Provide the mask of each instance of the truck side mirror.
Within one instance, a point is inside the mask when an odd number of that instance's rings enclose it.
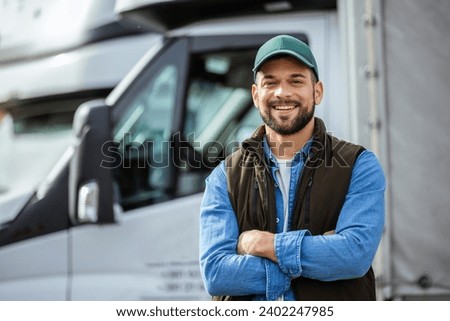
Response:
[[[82,104],[77,110],[74,117],[73,128],[75,139],[74,154],[70,164],[69,183],[69,215],[73,224],[92,223],[114,223],[113,204],[113,187],[112,170],[101,166],[104,157],[102,151],[103,145],[111,140],[111,132],[110,107],[105,104],[104,100],[94,100]]]

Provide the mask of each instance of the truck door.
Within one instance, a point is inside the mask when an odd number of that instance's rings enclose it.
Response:
[[[71,299],[142,300],[198,300],[206,297],[198,270],[197,227],[196,218],[201,196],[167,202],[174,199],[176,170],[173,143],[179,127],[179,114],[182,109],[188,69],[188,39],[175,39],[167,42],[114,106],[113,121],[113,139],[118,144],[117,155],[120,165],[113,169],[116,183],[116,223],[107,225],[83,225],[71,230],[72,254]]]
[[[67,290],[68,255],[67,230],[50,234],[37,238],[33,238],[4,246],[0,250],[0,300],[66,300]]]

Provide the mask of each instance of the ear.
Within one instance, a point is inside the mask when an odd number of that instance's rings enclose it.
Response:
[[[259,105],[258,100],[259,102],[258,88],[256,84],[253,84],[252,87],[252,94],[253,102],[256,108],[259,108],[258,103]]]
[[[323,87],[323,83],[320,81],[318,81],[314,86],[313,91],[314,89],[314,94],[315,104],[318,105],[321,103],[323,96],[324,89]]]

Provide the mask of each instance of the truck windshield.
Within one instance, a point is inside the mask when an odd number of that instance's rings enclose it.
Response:
[[[74,113],[78,106],[85,101],[103,97],[106,93],[75,96],[65,96],[4,103],[0,104],[0,160],[0,201],[8,194],[14,194],[22,192],[34,191],[38,185],[47,175],[70,144],[72,124]]]

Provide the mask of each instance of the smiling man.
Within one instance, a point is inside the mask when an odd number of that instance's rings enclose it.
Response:
[[[321,103],[324,91],[314,56],[306,44],[288,35],[281,35],[271,39],[261,46],[255,59],[252,93],[254,104],[258,108],[264,124],[257,128],[253,135],[242,143],[241,148],[220,164],[208,178],[200,215],[200,263],[206,290],[218,300],[375,300],[375,281],[371,265],[381,238],[384,222],[384,199],[385,183],[383,171],[375,155],[361,146],[340,140],[327,133],[323,120],[314,117],[315,106]]]

